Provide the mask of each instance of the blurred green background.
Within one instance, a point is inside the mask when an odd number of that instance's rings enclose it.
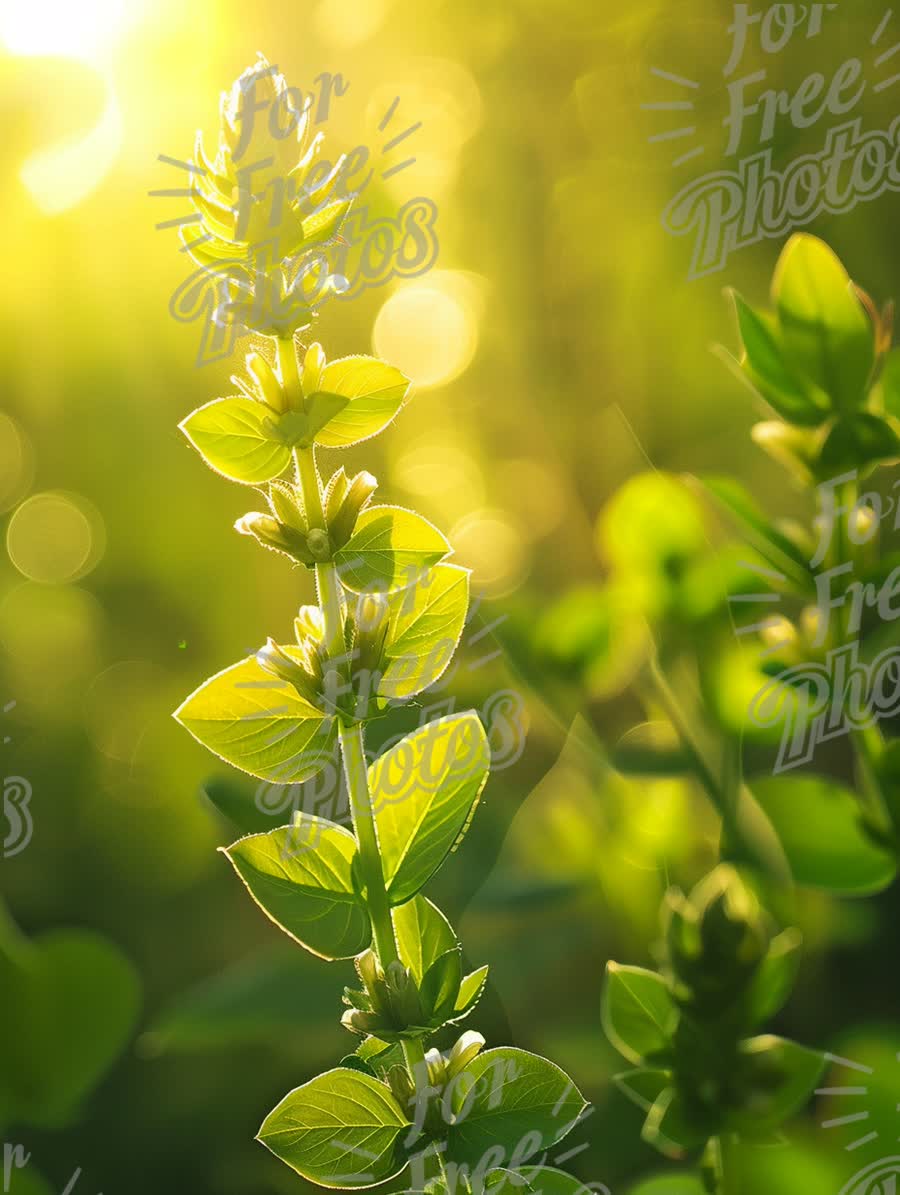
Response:
[[[376,351],[412,375],[417,395],[386,435],[323,462],[372,468],[389,500],[411,504],[445,528],[483,599],[470,630],[505,621],[465,651],[450,683],[434,699],[485,710],[498,691],[514,692],[494,729],[496,750],[517,758],[493,777],[471,834],[429,893],[460,929],[472,963],[491,962],[493,984],[473,1023],[489,1038],[549,1052],[598,1106],[568,1146],[590,1145],[570,1163],[580,1176],[619,1193],[664,1167],[639,1141],[640,1116],[608,1084],[620,1064],[599,1029],[599,993],[606,959],[645,963],[656,934],[658,901],[669,879],[691,884],[713,860],[715,825],[702,798],[673,781],[627,782],[609,769],[605,753],[642,712],[624,689],[641,632],[595,604],[607,568],[594,528],[600,511],[623,482],[648,468],[739,476],[777,516],[809,515],[809,503],[749,440],[755,402],[709,353],[711,344],[735,342],[726,284],[761,302],[786,232],[733,253],[722,271],[689,280],[692,244],[662,227],[665,203],[695,177],[736,164],[725,156],[729,4],[581,0],[232,2],[100,1],[74,6],[34,1],[0,5],[4,269],[0,449],[0,698],[4,771],[32,784],[33,839],[0,869],[8,911],[29,937],[66,925],[99,932],[132,960],[142,987],[141,1011],[111,1072],[59,1126],[7,1125],[4,1141],[23,1144],[55,1192],[80,1168],[81,1192],[286,1192],[305,1185],[251,1139],[280,1096],[353,1047],[337,1023],[346,968],[299,956],[250,902],[216,849],[236,834],[202,794],[205,782],[241,784],[175,725],[169,713],[203,679],[285,629],[312,586],[230,529],[253,502],[204,468],[175,426],[193,407],[231,390],[228,360],[196,367],[202,323],[174,320],[167,302],[191,271],[173,230],[154,227],[187,210],[148,191],[185,185],[183,174],[157,157],[189,158],[196,126],[215,129],[217,96],[261,50],[299,87],[338,71],[350,85],[325,128],[331,152],[385,142],[377,123],[396,95],[416,164],[374,184],[366,199],[377,216],[421,195],[438,203],[439,263],[429,274],[326,305],[317,332],[329,355]],[[843,1149],[860,1132],[815,1124],[848,1110],[821,1106],[791,1133],[792,1146],[748,1160],[750,1191],[833,1191],[866,1163],[892,1153],[898,1135],[897,894],[858,902],[800,892],[794,912],[808,937],[805,968],[782,1031],[875,1069],[866,1105],[881,1136],[864,1150]],[[799,29],[781,54],[765,54],[753,39],[739,72],[767,70],[769,86],[790,88],[858,53],[867,87],[856,110],[866,128],[888,128],[897,104],[888,81],[899,60],[875,62],[895,42],[880,4],[858,0],[828,15],[818,38]],[[808,224],[837,250],[858,282],[881,300],[900,292],[894,193]],[[778,167],[819,149],[842,118],[828,113],[806,130],[781,119],[770,144]],[[680,140],[652,140],[688,120],[697,133]],[[692,111],[642,107],[683,100],[689,89]],[[675,168],[671,161],[701,143],[704,153]],[[703,533],[719,544],[722,530],[711,517]],[[709,628],[711,651],[732,642]],[[698,83],[687,90],[651,68]]]

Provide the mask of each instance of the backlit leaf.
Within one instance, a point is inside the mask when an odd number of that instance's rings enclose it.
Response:
[[[335,555],[340,578],[345,587],[355,592],[387,592],[415,584],[420,576],[450,552],[450,546],[444,536],[429,522],[414,512],[395,506],[370,506],[363,510],[357,521],[355,530],[349,541]]]
[[[311,814],[296,813],[294,825],[243,838],[223,850],[247,887],[254,900],[272,921],[307,949],[323,958],[334,959],[354,957],[368,946],[371,934],[367,912],[357,897],[352,880],[352,862],[356,852],[356,838],[343,828]]]
[[[399,370],[375,358],[364,356],[351,356],[333,361],[325,366],[319,383],[320,391],[350,400],[317,432],[316,442],[327,447],[345,447],[359,442],[377,434],[392,421],[403,405],[410,383],[409,379]]]
[[[671,1036],[678,1015],[667,983],[660,975],[640,967],[624,966],[610,962],[607,969],[607,978],[603,993],[602,1016],[604,1029],[610,1041],[622,1055],[632,1062],[637,1063],[667,1051],[671,1044]]]
[[[281,783],[300,783],[314,775],[333,759],[336,734],[335,721],[303,700],[292,685],[275,677],[261,667],[253,655],[206,680],[179,708],[174,716],[197,740],[221,758],[255,777]]]
[[[193,412],[180,423],[180,428],[210,466],[228,479],[248,484],[260,484],[279,476],[289,465],[291,458],[290,447],[276,434],[277,415],[265,405],[245,397],[228,397],[208,403]]]
[[[374,804],[386,884],[393,904],[403,904],[423,887],[464,833],[487,779],[490,765],[490,751],[486,735],[477,714],[471,712],[439,719],[406,736],[376,760],[369,769],[369,786]]]
[[[440,678],[453,656],[463,631],[469,602],[469,571],[456,565],[439,564],[425,572],[408,588],[397,594],[391,602],[385,651],[386,663],[378,688],[379,696],[395,700],[406,699],[426,689]]]
[[[385,1180],[401,1171],[405,1162],[398,1150],[399,1139],[411,1123],[387,1086],[371,1076],[351,1068],[337,1068],[316,1077],[288,1094],[266,1118],[257,1137],[267,1148],[304,1178],[324,1186],[342,1188],[368,1187]]]

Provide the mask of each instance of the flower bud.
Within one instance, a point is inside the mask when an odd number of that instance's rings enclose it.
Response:
[[[475,1031],[465,1031],[449,1052],[446,1065],[446,1077],[448,1082],[458,1073],[465,1069],[474,1059],[485,1045],[485,1038],[479,1033]]]
[[[349,488],[349,481],[342,465],[330,478],[326,488],[325,499],[325,507],[326,523],[330,527],[342,504]]]
[[[315,343],[306,350],[302,371],[301,383],[303,393],[306,398],[320,389],[321,378],[326,362],[325,354],[320,344]]]
[[[329,529],[336,549],[343,547],[352,535],[359,514],[377,487],[377,479],[371,474],[364,471],[356,475],[350,483],[347,493],[334,516],[329,522]]]
[[[321,562],[329,560],[332,554],[332,549],[328,534],[323,529],[313,528],[306,534],[306,543],[309,551],[314,560]]]
[[[325,628],[323,611],[317,606],[303,605],[299,610],[294,622],[295,633],[298,644],[303,645],[306,640],[311,640],[316,644],[321,644],[324,640]]]
[[[269,361],[261,354],[257,352],[251,352],[245,358],[245,368],[253,383],[255,392],[260,399],[279,413],[284,413],[288,408],[287,398],[276,373]]]
[[[319,681],[299,660],[289,654],[270,637],[262,648],[257,651],[256,659],[261,668],[272,675],[292,685],[303,699],[317,707],[321,699],[321,691]]]
[[[293,487],[279,482],[272,482],[269,488],[268,501],[273,513],[279,522],[304,535],[306,534],[307,528],[302,506],[297,490]]]
[[[236,521],[235,528],[240,534],[253,536],[264,547],[285,553],[301,563],[311,564],[313,559],[306,545],[305,537],[292,528],[270,515],[259,512],[251,512]]]

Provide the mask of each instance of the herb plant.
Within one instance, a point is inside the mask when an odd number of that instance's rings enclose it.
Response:
[[[300,607],[290,642],[274,640],[200,685],[175,714],[196,739],[230,764],[267,782],[302,785],[340,753],[352,817],[352,830],[302,810],[288,826],[239,839],[224,852],[262,912],[298,944],[326,961],[353,960],[357,978],[347,992],[343,1025],[361,1041],[339,1066],[290,1091],[263,1122],[258,1139],[304,1178],[328,1187],[367,1187],[393,1178],[409,1167],[409,1189],[472,1189],[511,1182],[532,1189],[575,1190],[576,1180],[536,1162],[579,1121],[586,1104],[572,1081],[551,1062],[516,1048],[486,1049],[479,1033],[452,1029],[472,1012],[486,984],[487,966],[464,975],[460,945],[448,921],[421,891],[468,830],[489,774],[490,751],[482,724],[471,711],[431,721],[368,763],[365,732],[388,709],[426,691],[445,671],[463,629],[469,594],[468,571],[448,562],[451,547],[441,532],[414,511],[373,503],[374,476],[336,470],[323,482],[317,450],[354,445],[384,430],[408,400],[409,381],[399,370],[370,356],[327,360],[320,344],[301,345],[331,276],[327,261],[354,197],[342,188],[342,161],[322,175],[321,138],[309,139],[309,110],[297,110],[283,78],[261,58],[223,97],[217,153],[211,162],[197,141],[193,195],[199,217],[183,238],[195,260],[215,271],[222,290],[219,319],[256,332],[272,349],[249,354],[235,393],[207,404],[184,419],[181,428],[209,466],[232,481],[261,488],[265,509],[244,515],[236,529],[314,575],[318,602]]]
[[[741,1189],[735,1143],[763,1139],[806,1103],[823,1068],[822,1055],[774,1036],[753,1036],[788,998],[797,968],[800,935],[792,928],[777,935],[756,894],[761,870],[768,885],[809,884],[839,893],[862,894],[885,888],[896,876],[900,808],[896,740],[885,739],[880,721],[897,712],[895,657],[892,602],[900,574],[898,553],[877,551],[886,504],[877,488],[860,497],[860,484],[877,466],[900,459],[900,358],[891,351],[892,307],[881,310],[850,279],[835,254],[817,238],[800,235],[789,242],[778,263],[772,289],[774,313],[757,311],[734,295],[744,355],[730,363],[781,418],[756,425],[753,438],[815,495],[816,517],[811,530],[769,520],[747,492],[732,479],[704,478],[703,487],[737,523],[757,556],[722,562],[737,631],[753,635],[761,652],[757,690],[730,728],[715,704],[700,652],[721,609],[702,609],[685,598],[702,553],[680,522],[682,561],[669,571],[675,599],[657,609],[657,643],[638,673],[656,719],[625,736],[614,756],[621,769],[639,775],[687,775],[698,779],[722,817],[721,855],[758,871],[752,885],[729,863],[722,863],[686,897],[675,889],[665,898],[660,973],[610,963],[602,1015],[609,1040],[638,1068],[617,1077],[620,1088],[646,1111],[643,1137],[666,1154],[699,1157],[705,1188],[720,1195]],[[810,764],[823,743],[842,735],[851,742],[856,785],[799,767]],[[704,698],[687,713],[670,677],[685,679],[685,658],[693,647]],[[756,754],[772,742],[772,731],[780,747],[771,775],[744,779],[744,735]],[[655,478],[652,484],[679,488],[673,480]],[[785,602],[772,617],[772,601]]]
[[[688,898],[676,888],[667,893],[663,910],[663,945],[660,972],[610,963],[603,998],[603,1022],[609,1040],[636,1068],[615,1077],[618,1087],[647,1113],[642,1137],[669,1157],[699,1156],[706,1190],[724,1195],[737,1189],[732,1156],[736,1140],[767,1141],[778,1127],[807,1102],[824,1067],[824,1056],[792,1042],[757,1030],[780,1009],[789,996],[799,960],[800,935],[794,928],[776,934],[754,893],[731,866],[722,864],[696,886]]]

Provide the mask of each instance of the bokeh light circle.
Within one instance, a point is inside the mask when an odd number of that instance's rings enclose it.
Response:
[[[530,567],[530,557],[520,529],[512,523],[503,511],[488,508],[470,514],[458,522],[450,534],[450,541],[455,551],[453,561],[472,569],[472,585],[479,593],[489,598],[500,598],[514,591],[526,577]]]
[[[464,372],[474,357],[478,342],[477,315],[472,307],[467,306],[460,293],[453,293],[433,279],[425,282],[406,285],[389,297],[380,310],[374,328],[373,339],[376,354],[393,363],[410,377],[419,390],[447,384]]]
[[[81,496],[64,492],[48,491],[31,496],[16,509],[9,522],[6,538],[7,549],[10,559],[20,573],[29,580],[53,584],[79,580],[94,568],[102,555],[105,544],[104,526],[99,512]]]
[[[33,474],[33,453],[29,440],[16,422],[7,414],[0,412],[0,512],[7,510],[21,500],[30,486]]]

